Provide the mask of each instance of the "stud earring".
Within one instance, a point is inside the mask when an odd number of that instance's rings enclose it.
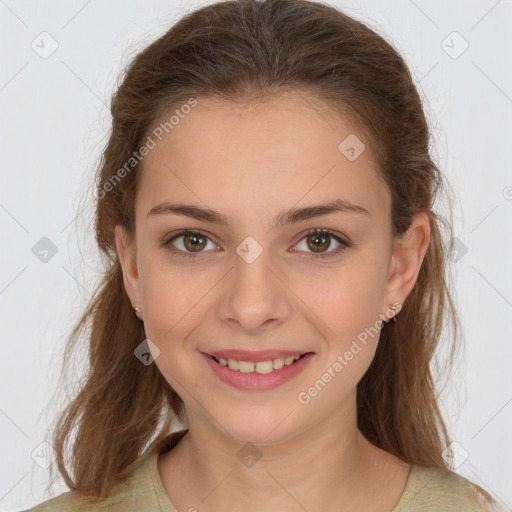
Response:
[[[135,307],[134,310],[136,315],[138,319],[142,320],[142,318],[138,316],[140,315],[138,314],[142,315],[142,308],[138,307]]]
[[[396,302],[392,304],[388,304],[388,307],[395,312],[392,318],[393,322],[396,322],[396,317],[397,313],[401,310],[402,307],[400,303]],[[390,319],[383,322],[386,324],[388,323],[392,320]]]

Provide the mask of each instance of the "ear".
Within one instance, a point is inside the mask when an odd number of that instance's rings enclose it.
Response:
[[[430,223],[428,215],[422,212],[414,215],[411,224],[406,232],[403,236],[395,241],[394,247],[388,272],[388,279],[385,289],[384,302],[382,307],[385,312],[384,315],[388,319],[392,314],[390,308],[390,304],[397,302],[402,306],[415,285],[422,263],[430,242]]]
[[[128,237],[124,226],[118,223],[115,227],[115,240],[117,253],[123,272],[123,279],[126,292],[134,308],[142,306],[142,298],[141,289],[137,266],[136,258],[135,241]]]

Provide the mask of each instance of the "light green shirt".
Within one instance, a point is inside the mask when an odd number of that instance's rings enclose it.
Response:
[[[160,450],[170,450],[187,431],[182,430],[171,434],[166,438],[152,451],[141,456],[134,470],[129,478],[114,487],[109,498],[102,503],[95,505],[84,498],[77,497],[73,491],[69,491],[48,500],[25,512],[124,512],[129,511],[158,512],[178,512],[167,495],[158,471],[157,461]],[[491,498],[489,494],[480,487],[454,472],[446,473],[436,469],[413,465],[404,492],[395,508],[391,512],[507,512],[506,508]]]

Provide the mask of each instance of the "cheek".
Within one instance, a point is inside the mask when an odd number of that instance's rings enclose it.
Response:
[[[296,290],[298,295],[307,306],[305,313],[323,337],[320,345],[324,353],[321,363],[321,372],[317,377],[321,379],[331,380],[335,383],[330,388],[339,392],[350,389],[356,385],[368,368],[374,356],[380,334],[379,316],[381,312],[382,292],[382,268],[375,262],[360,257],[357,262],[334,270],[327,279],[320,278],[312,285],[311,280],[302,283]],[[336,374],[336,378],[329,377]]]
[[[192,271],[184,266],[169,264],[164,256],[148,258],[142,267],[141,278],[143,285],[143,300],[145,305],[144,318],[146,333],[150,339],[154,339],[161,350],[172,350],[183,344],[189,334],[201,321],[204,316],[205,308],[212,308],[211,299],[213,294],[207,292],[215,290],[215,279],[208,272]]]
[[[362,330],[374,325],[379,318],[382,298],[382,291],[380,271],[377,267],[361,262],[344,266],[333,270],[328,275],[320,276],[316,279],[299,280],[294,289],[312,314],[311,321],[316,317],[315,324],[322,325],[322,334],[331,339],[337,339],[341,342],[345,342],[358,334]]]
[[[169,265],[160,268],[156,265],[146,271],[144,277],[144,303],[146,309],[144,313],[144,323],[146,336],[158,347],[159,353],[154,362],[171,387],[178,393],[183,400],[187,400],[200,385],[200,377],[195,370],[200,355],[191,344],[187,342],[190,333],[199,325],[204,314],[204,307],[212,307],[208,302],[208,291],[213,287],[208,285],[209,279],[202,279],[198,276],[191,276],[189,272],[174,268]]]

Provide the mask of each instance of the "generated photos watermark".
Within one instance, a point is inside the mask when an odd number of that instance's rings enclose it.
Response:
[[[379,319],[369,329],[368,327],[358,334],[357,339],[352,341],[350,348],[341,355],[338,355],[335,361],[328,367],[327,371],[306,390],[298,393],[297,398],[300,404],[306,405],[324,389],[328,383],[340,373],[368,343],[368,337],[372,338],[379,333],[382,328],[383,323],[391,318],[399,312],[401,308],[400,303],[396,302],[387,310],[385,315],[379,315]],[[357,340],[361,343],[360,345]]]
[[[133,152],[131,157],[98,189],[95,190],[95,197],[102,200],[127,174],[131,172],[144,157],[148,155],[150,151],[156,147],[158,143],[162,141],[164,134],[168,134],[179,124],[181,120],[185,118],[198,103],[196,99],[191,98],[178,109],[175,109],[174,113],[167,121],[160,123],[157,127],[152,130],[151,135],[147,136],[146,141],[138,150]]]

